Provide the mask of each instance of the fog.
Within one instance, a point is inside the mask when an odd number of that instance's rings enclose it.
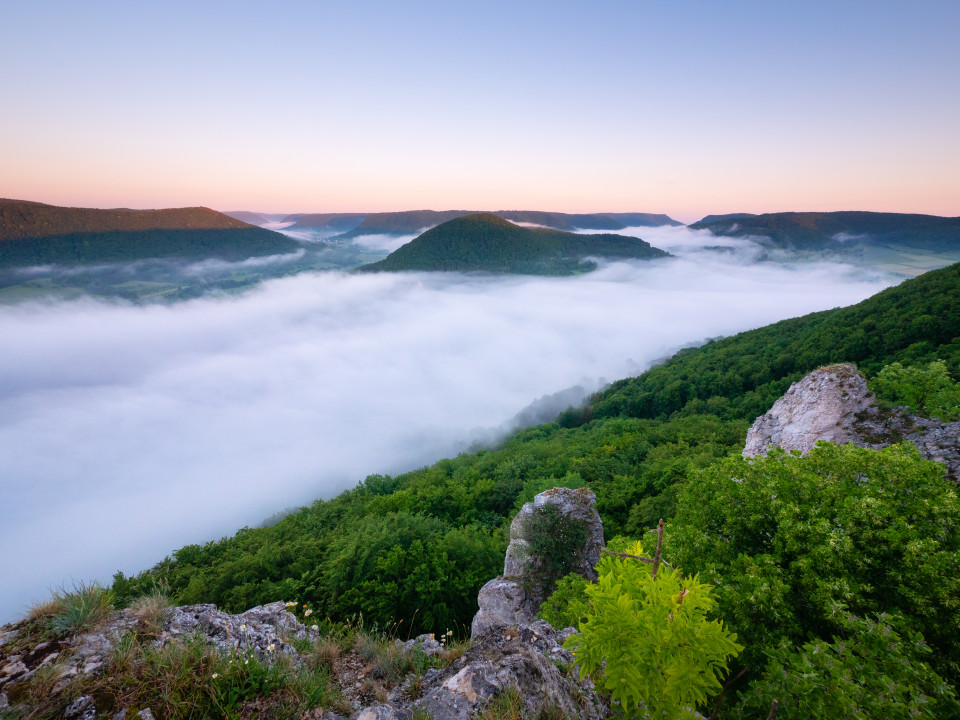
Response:
[[[378,234],[369,234],[357,236],[353,239],[353,243],[372,250],[381,251],[387,254],[391,253],[412,240],[428,228],[426,228],[414,234],[400,235]]]
[[[58,585],[142,570],[182,545],[222,537],[289,506],[331,496],[373,473],[395,473],[451,455],[506,423],[538,398],[577,386],[561,403],[612,380],[636,373],[681,346],[808,312],[858,302],[895,280],[842,265],[749,263],[751,244],[730,241],[730,253],[695,249],[719,240],[678,229],[639,228],[637,233],[681,256],[652,262],[604,262],[596,272],[570,278],[501,277],[454,274],[377,274],[313,273],[269,281],[244,294],[146,306],[85,300],[0,306],[0,622],[11,620]],[[527,422],[538,418],[537,405],[526,413]]]

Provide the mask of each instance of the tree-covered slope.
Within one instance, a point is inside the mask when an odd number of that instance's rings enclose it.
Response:
[[[162,210],[106,210],[58,207],[28,202],[2,200],[0,204],[0,268],[37,265],[121,262],[149,258],[173,257],[194,258],[215,257],[234,260],[257,256],[294,252],[301,247],[298,243],[280,234],[253,226],[206,208],[189,208]]]
[[[956,378],[960,373],[960,263],[926,274],[886,290],[854,306],[804,315],[682,351],[666,362],[634,378],[620,381],[594,400],[590,410],[594,417],[667,417],[676,412],[705,412],[750,420],[766,411],[791,383],[818,366],[839,362],[854,362],[870,376],[890,362],[925,362],[937,357],[945,360]]]
[[[48,205],[34,202],[13,200],[0,200],[0,242],[14,240],[84,233],[99,233],[153,230],[238,229],[249,228],[248,224],[207,208],[200,207],[148,210],[73,208]]]
[[[538,492],[556,485],[589,487],[596,493],[607,536],[623,533],[638,536],[661,517],[671,518],[677,510],[679,495],[699,470],[742,448],[747,428],[797,378],[825,362],[855,360],[870,373],[895,360],[924,361],[939,356],[947,360],[956,378],[960,364],[960,264],[903,283],[849,308],[811,314],[687,350],[636,378],[622,381],[596,397],[587,410],[567,410],[555,422],[516,432],[496,448],[467,454],[395,477],[371,476],[357,488],[298,511],[270,527],[244,530],[219,542],[184,547],[137,579],[118,577],[115,589],[126,598],[158,581],[168,584],[177,602],[213,602],[233,612],[276,599],[305,599],[322,613],[343,618],[357,611],[385,625],[402,620],[417,630],[469,625],[479,585],[501,572],[507,522],[520,505]]]
[[[772,213],[753,216],[735,215],[714,219],[710,216],[690,227],[709,230],[718,235],[766,237],[773,246],[796,250],[817,250],[847,247],[854,243],[903,245],[926,250],[956,250],[960,245],[960,218],[943,217],[928,215],[845,211],[841,212],[800,212]]]
[[[451,220],[424,233],[383,260],[360,268],[365,271],[482,271],[533,274],[560,275],[592,269],[595,265],[582,261],[587,256],[651,259],[669,255],[637,238],[609,234],[587,235],[540,228],[521,227],[490,213],[479,213]]]

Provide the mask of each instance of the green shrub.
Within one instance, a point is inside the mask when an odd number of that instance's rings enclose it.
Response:
[[[831,642],[817,639],[797,648],[787,643],[769,653],[770,659],[763,676],[744,693],[738,710],[741,718],[762,718],[774,699],[779,701],[777,720],[806,720],[810,718],[882,718],[889,720],[953,717],[960,711],[955,691],[936,674],[924,660],[931,652],[919,635],[907,632],[902,635],[893,626],[903,622],[880,613],[875,621],[847,614],[842,605],[836,605],[834,615],[843,632]]]
[[[938,360],[925,365],[904,366],[898,362],[885,366],[874,379],[871,384],[878,397],[898,405],[907,405],[911,411],[924,417],[933,417],[945,420],[953,420],[960,416],[960,384],[953,381],[944,361]]]
[[[555,591],[544,602],[539,610],[538,617],[546,621],[556,628],[578,627],[589,611],[586,592],[588,581],[577,573],[570,573],[559,580]]]
[[[726,663],[743,649],[736,642],[736,635],[725,629],[721,621],[706,619],[715,606],[709,586],[663,566],[654,579],[649,566],[634,559],[604,556],[598,565],[599,581],[584,588],[591,608],[580,625],[581,636],[572,635],[564,646],[574,650],[576,664],[588,673],[602,673],[601,685],[628,713],[643,708],[648,718],[693,717],[695,707],[702,706],[722,689],[720,679],[726,671]],[[631,555],[643,555],[643,546],[638,542],[625,549]]]

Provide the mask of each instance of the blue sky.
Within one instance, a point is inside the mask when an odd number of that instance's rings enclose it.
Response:
[[[860,209],[960,215],[960,42],[960,2],[680,2],[510,3],[409,2],[153,3],[6,3],[0,28],[0,63],[6,82],[5,112],[0,113],[0,195],[69,205],[150,207],[190,205],[269,211],[528,208],[575,211],[606,210],[665,212],[689,221],[709,212]]]

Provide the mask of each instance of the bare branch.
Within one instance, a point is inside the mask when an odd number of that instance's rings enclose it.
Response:
[[[729,687],[747,672],[748,672],[749,668],[745,667],[735,676],[724,685],[716,701],[714,712],[705,720],[716,720],[719,710],[720,704],[725,693]]]
[[[659,521],[657,531],[657,544],[653,562],[652,577],[656,578],[661,558],[661,554],[663,535],[664,522],[662,518]]]
[[[774,699],[771,704],[771,709],[770,713],[767,718],[767,720],[773,720],[777,713],[778,705],[778,700]]]

